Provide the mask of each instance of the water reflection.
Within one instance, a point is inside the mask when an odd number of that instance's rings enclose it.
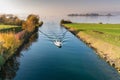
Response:
[[[38,33],[34,33],[36,34],[33,34],[29,40],[29,42],[24,45],[24,48],[22,48],[22,52],[24,50],[25,51],[31,49],[29,47],[31,46],[33,42],[37,42],[39,36]]]
[[[19,70],[20,62],[20,58],[22,55],[21,56],[21,51],[25,50],[29,50],[29,48],[32,44],[32,43],[37,41],[38,37],[38,33],[34,33],[36,34],[33,34],[29,40],[29,42],[27,42],[21,47],[23,48],[21,48],[17,51],[15,55],[14,55],[6,61],[6,62],[2,67],[0,71],[0,80],[14,80],[12,79],[16,76],[16,72]]]
[[[16,72],[19,68],[20,62],[19,63],[20,54],[19,56],[15,56],[8,60],[5,64],[1,69],[1,71],[0,76],[2,80],[11,80],[16,76]]]

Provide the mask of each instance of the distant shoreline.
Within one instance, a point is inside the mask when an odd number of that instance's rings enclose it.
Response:
[[[74,14],[68,14],[68,16],[113,16],[111,13],[105,14],[93,13],[80,14],[74,13],[76,14],[72,13]]]

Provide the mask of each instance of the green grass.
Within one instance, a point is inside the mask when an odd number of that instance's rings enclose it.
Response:
[[[11,31],[18,32],[22,30],[21,27],[21,26],[8,25],[0,25],[0,32],[10,32]]]
[[[120,46],[120,24],[100,24],[86,23],[74,23],[70,24],[63,24],[69,28],[73,28],[79,31],[85,32],[86,33],[96,38],[110,43],[115,45]]]
[[[17,27],[18,26],[8,25],[0,25],[0,29],[4,29]]]

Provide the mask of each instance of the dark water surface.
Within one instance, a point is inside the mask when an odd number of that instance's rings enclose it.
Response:
[[[103,60],[99,57],[98,57],[94,51],[68,31],[62,27],[57,23],[53,21],[46,21],[41,28],[38,29],[42,32],[38,32],[38,38],[32,43],[26,46],[32,45],[28,48],[27,48],[18,55],[17,55],[11,59],[12,60],[8,62],[10,63],[6,63],[6,68],[3,73],[4,79],[22,80],[120,80],[120,76],[115,69],[110,66]],[[60,48],[56,47],[53,42],[56,39],[62,39],[63,41],[63,46]],[[12,65],[13,66],[9,67],[9,70],[7,70],[8,65]],[[9,73],[7,74],[9,75],[5,75],[5,72]]]

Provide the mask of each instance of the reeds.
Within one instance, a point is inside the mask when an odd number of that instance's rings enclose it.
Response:
[[[6,33],[0,33],[0,44],[1,42],[0,47],[0,54],[4,54],[2,53],[7,52],[12,53],[13,52],[18,48],[21,43],[21,41],[14,36],[17,35],[13,32],[8,32]]]

